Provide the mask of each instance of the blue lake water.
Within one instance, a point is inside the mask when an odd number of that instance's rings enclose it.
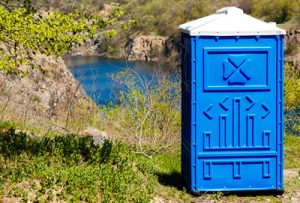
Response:
[[[125,71],[128,67],[134,70],[143,78],[149,78],[153,77],[155,65],[153,63],[141,62],[139,61],[127,62],[123,60],[112,59],[96,56],[70,56],[63,58],[74,76],[81,84],[83,88],[90,97],[98,104],[107,104],[111,102],[116,103],[117,99],[120,89],[116,89],[113,83],[111,76],[121,71]]]

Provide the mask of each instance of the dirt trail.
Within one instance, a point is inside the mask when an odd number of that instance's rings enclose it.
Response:
[[[300,202],[300,168],[296,169],[286,169],[284,170],[285,186],[285,192],[282,196],[283,203],[284,202],[289,202],[296,203]]]

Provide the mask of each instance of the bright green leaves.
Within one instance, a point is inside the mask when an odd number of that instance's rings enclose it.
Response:
[[[134,150],[123,143],[112,143],[107,141],[101,146],[93,146],[93,140],[87,137],[68,135],[69,136],[58,135],[52,138],[44,137],[34,138],[23,133],[16,133],[13,128],[8,130],[5,125],[0,127],[0,161],[1,167],[5,168],[0,175],[0,181],[6,188],[1,188],[1,192],[4,191],[7,196],[17,198],[19,202],[48,202],[52,201],[65,202],[149,202],[152,198],[154,191],[154,169],[152,161],[136,155],[130,151]],[[25,194],[29,192],[31,195]]]
[[[33,65],[34,54],[39,52],[43,54],[59,56],[63,53],[71,49],[84,43],[89,38],[93,37],[98,29],[105,27],[110,23],[105,21],[99,16],[82,15],[78,12],[68,14],[64,14],[60,12],[48,12],[27,13],[27,10],[23,8],[10,10],[10,11],[0,6],[0,44],[4,47],[0,53],[0,69],[9,74],[13,73],[16,74],[24,71],[19,69],[20,65],[26,64]],[[112,32],[112,36],[117,34]]]
[[[112,29],[108,31],[107,34],[108,37],[111,38],[115,37],[117,35],[117,31],[114,29]]]
[[[300,72],[293,69],[293,67],[288,64],[285,64],[285,83],[284,90],[285,101],[284,99],[285,105],[284,104],[285,112],[285,128],[288,133],[291,134],[299,133],[300,129],[300,119],[299,115],[300,105]]]

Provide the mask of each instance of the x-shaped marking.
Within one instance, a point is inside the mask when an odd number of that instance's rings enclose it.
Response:
[[[245,55],[232,55],[227,59],[229,60],[225,60],[223,66],[223,79],[228,82],[229,85],[244,85],[247,81],[251,79],[249,71],[247,67],[247,64],[252,61],[250,59],[246,59]]]

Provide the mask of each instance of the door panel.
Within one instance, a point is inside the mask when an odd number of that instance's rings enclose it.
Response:
[[[209,46],[199,43],[198,51],[203,54],[197,63],[199,64],[196,76],[198,81],[196,91],[197,98],[196,121],[196,125],[197,179],[196,184],[199,190],[204,188],[213,190],[217,188],[226,188],[226,190],[255,187],[256,188],[265,188],[276,187],[276,162],[277,158],[276,119],[276,60],[271,60],[277,57],[273,46],[241,46],[237,47],[227,46]],[[203,63],[203,69],[199,68]]]
[[[216,190],[220,190],[220,188],[228,190],[245,190],[253,188],[259,189],[270,188],[276,188],[276,158],[272,157],[257,157],[255,158],[250,158],[246,159],[242,158],[232,158],[222,159],[218,158],[200,159],[198,160],[198,164],[203,166],[197,171],[198,175],[197,184],[199,188],[213,188]]]

